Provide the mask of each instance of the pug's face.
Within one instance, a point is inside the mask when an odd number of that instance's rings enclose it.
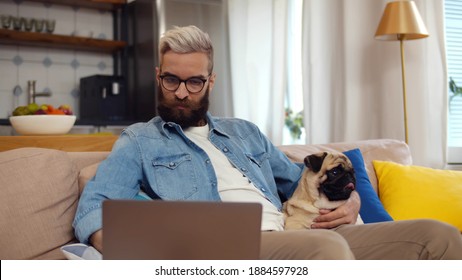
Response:
[[[349,159],[344,154],[330,153],[325,152],[307,156],[304,160],[305,165],[311,172],[315,173],[318,191],[322,193],[327,197],[329,201],[334,201],[345,200],[349,198],[353,190],[354,192],[356,185],[356,181],[353,167]]]

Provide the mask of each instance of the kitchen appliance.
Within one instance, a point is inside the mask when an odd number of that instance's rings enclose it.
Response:
[[[80,98],[79,102],[80,112],[80,120],[89,121],[120,121],[127,120],[127,100],[126,83],[123,77],[106,75],[95,75],[91,76],[80,78]]]

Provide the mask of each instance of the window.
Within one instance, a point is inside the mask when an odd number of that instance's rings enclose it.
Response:
[[[462,1],[458,0],[445,0],[445,14],[447,54],[447,58],[448,76],[452,78],[459,87],[462,86]],[[462,163],[462,96],[455,96],[449,104],[448,135],[448,145],[449,149],[448,158],[448,163]],[[454,95],[450,91],[449,96]]]
[[[303,1],[299,0],[290,0],[288,6],[288,44],[287,59],[288,63],[287,80],[287,90],[286,94],[285,107],[293,111],[292,117],[295,117],[299,112],[303,112],[303,101],[302,78],[302,29],[302,21]],[[288,128],[285,127],[283,138],[283,144],[305,144],[305,129],[301,127],[301,134],[299,139],[294,139],[291,135]]]

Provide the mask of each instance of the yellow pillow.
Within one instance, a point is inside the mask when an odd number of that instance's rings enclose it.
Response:
[[[407,166],[391,162],[377,161],[373,161],[373,163],[378,180],[378,184],[379,196],[387,212],[392,216],[394,220],[404,220],[420,218],[427,218],[439,220],[454,225],[462,232],[462,171],[441,170],[417,166]]]

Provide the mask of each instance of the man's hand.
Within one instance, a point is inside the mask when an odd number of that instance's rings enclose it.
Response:
[[[330,210],[324,209],[320,210],[321,215],[314,219],[314,222],[311,227],[313,229],[330,229],[345,224],[355,224],[357,219],[360,207],[360,199],[359,195],[355,190],[351,195],[347,202],[334,210]]]
[[[94,248],[95,248],[101,253],[103,253],[103,241],[102,243],[103,234],[102,230],[99,230],[95,232],[90,236],[90,242]]]

